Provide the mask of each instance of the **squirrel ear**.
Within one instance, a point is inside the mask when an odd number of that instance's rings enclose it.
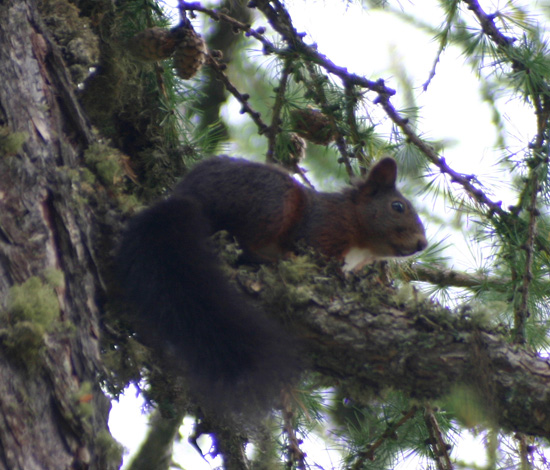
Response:
[[[373,193],[381,189],[390,189],[395,187],[397,176],[397,166],[395,160],[388,157],[379,161],[370,171],[367,178],[361,186],[366,191],[369,193]]]

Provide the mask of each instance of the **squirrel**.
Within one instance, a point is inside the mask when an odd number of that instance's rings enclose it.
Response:
[[[397,165],[393,159],[386,157],[373,166],[367,178],[340,192],[330,193],[318,192],[299,183],[282,168],[225,156],[208,158],[196,165],[175,188],[172,195],[133,217],[124,233],[116,255],[115,266],[125,302],[130,305],[135,330],[139,337],[184,375],[192,395],[208,408],[218,411],[234,410],[245,413],[251,408],[264,409],[272,405],[283,384],[296,379],[302,368],[298,341],[279,324],[233,287],[224,274],[216,256],[209,248],[208,237],[219,230],[226,230],[236,238],[247,260],[258,262],[273,261],[292,251],[298,242],[303,241],[326,256],[340,260],[345,270],[355,270],[371,260],[412,255],[427,246],[424,228],[412,205],[396,188]]]

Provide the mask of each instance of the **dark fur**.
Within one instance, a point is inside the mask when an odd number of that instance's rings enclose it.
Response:
[[[274,259],[292,250],[296,243],[302,241],[330,257],[342,259],[350,247],[368,248],[381,257],[409,255],[424,248],[426,243],[422,224],[411,204],[395,187],[397,170],[394,160],[388,158],[381,160],[371,171],[368,178],[341,192],[333,193],[317,192],[300,184],[284,171],[276,167],[228,157],[210,158],[196,166],[175,189],[175,195],[194,197],[199,200],[214,231],[224,229],[235,235],[244,249],[266,259]],[[396,201],[403,202],[405,213],[396,213],[390,205]]]
[[[203,405],[216,411],[234,410],[248,412],[268,407],[276,397],[284,381],[291,380],[298,372],[297,346],[280,325],[254,306],[231,286],[220,268],[217,258],[208,247],[207,238],[211,230],[198,202],[192,198],[172,197],[149,208],[131,220],[122,241],[116,260],[118,275],[125,293],[126,300],[137,314],[134,319],[136,331],[144,341],[164,356],[164,360],[184,373],[193,393]]]

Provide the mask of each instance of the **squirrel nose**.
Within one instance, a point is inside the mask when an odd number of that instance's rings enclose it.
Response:
[[[417,251],[421,251],[425,249],[427,246],[427,240],[423,237],[419,239],[417,243]]]

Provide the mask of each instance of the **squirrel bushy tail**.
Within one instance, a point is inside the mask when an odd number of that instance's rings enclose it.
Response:
[[[210,223],[197,199],[174,196],[145,210],[130,221],[116,257],[116,268],[126,302],[132,307],[134,327],[143,342],[162,354],[164,362],[184,376],[192,393],[202,405],[218,411],[235,410],[239,412],[268,408],[281,390],[281,386],[296,376],[299,368],[296,343],[283,328],[232,286],[224,274],[217,257],[209,248]]]

